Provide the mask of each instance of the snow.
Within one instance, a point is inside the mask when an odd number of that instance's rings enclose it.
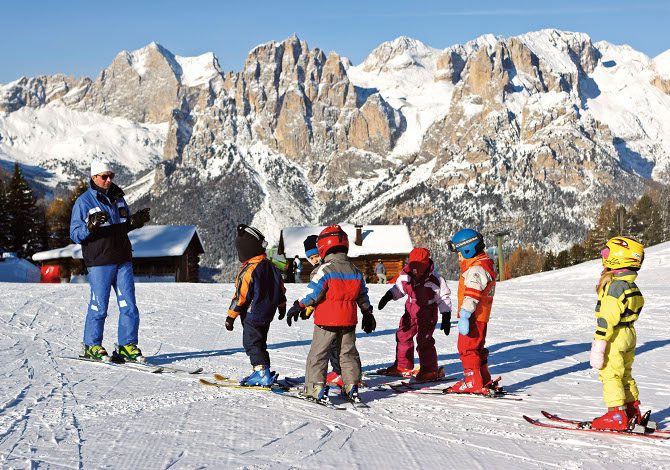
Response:
[[[347,233],[349,241],[349,256],[353,258],[369,255],[398,254],[408,254],[414,248],[406,225],[362,225],[362,245],[358,246],[354,243],[356,230],[354,225],[342,223],[340,227]],[[284,227],[282,231],[284,246],[284,252],[289,259],[297,255],[303,258],[305,253],[303,242],[309,235],[318,235],[326,226],[306,226],[302,227]]]
[[[670,79],[670,50],[667,50],[654,58],[653,60],[656,70],[661,78]]]
[[[533,427],[523,421],[522,414],[538,417],[542,408],[568,417],[591,418],[604,411],[597,374],[587,365],[594,325],[595,285],[600,268],[596,262],[499,283],[488,338],[492,373],[502,375],[505,387],[522,396],[523,401],[498,401],[468,397],[416,395],[362,391],[371,408],[367,411],[331,411],[266,392],[202,387],[195,378],[156,375],[61,359],[77,352],[89,293],[88,286],[79,284],[0,284],[0,465],[4,468],[374,468],[423,468],[606,469],[643,468],[670,468],[670,443],[611,435],[561,432]],[[238,378],[251,369],[241,344],[242,331],[238,321],[232,333],[223,327],[232,284],[139,284],[136,290],[142,317],[140,336],[142,349],[154,362],[203,367],[208,375],[216,371]],[[660,426],[670,426],[670,328],[668,324],[667,267],[670,262],[670,243],[649,248],[638,282],[647,302],[637,325],[638,349],[633,372],[639,386],[644,409],[651,408]],[[290,328],[278,321],[272,324],[268,343],[274,369],[283,375],[302,378],[312,332],[312,323],[301,321]],[[371,336],[360,332],[357,341],[364,369],[370,371],[393,362],[397,322],[403,311],[403,302],[392,302],[377,316],[377,330]],[[454,325],[450,336],[435,332],[440,363],[449,375],[460,373]],[[111,347],[116,338],[117,308],[112,306],[104,345]],[[375,305],[388,286],[370,285],[370,297]],[[305,285],[288,285],[289,301],[304,293]],[[456,282],[449,283],[455,302]],[[366,379],[374,385],[382,379]]]
[[[125,167],[132,172],[139,172],[153,167],[161,160],[169,123],[155,124],[139,124],[126,119],[103,116],[97,113],[74,111],[56,102],[37,109],[25,107],[6,116],[0,115],[0,159],[9,162],[17,161],[40,175],[42,182],[55,186],[58,182],[70,182],[74,176],[72,165],[88,176],[91,159],[95,156],[103,157],[115,164]]]
[[[182,70],[181,79],[181,83],[186,86],[195,87],[206,85],[214,78],[220,74],[216,57],[213,53],[209,52],[195,57],[190,57],[174,56]]]
[[[646,177],[657,177],[667,164],[670,153],[670,97],[650,83],[653,76],[652,62],[647,56],[626,46],[618,46],[600,41],[597,46],[602,55],[598,65],[591,76],[597,86],[598,94],[588,99],[588,111],[595,119],[606,124],[611,130],[613,135],[624,141],[625,148],[639,155],[632,161],[626,161],[626,152],[622,157],[624,163]]]
[[[418,152],[425,132],[436,120],[444,116],[450,108],[452,92],[455,86],[449,81],[435,81],[436,63],[442,51],[427,46],[419,41],[404,37],[400,37],[395,40],[381,44],[358,66],[348,68],[347,75],[354,85],[365,89],[376,90],[395,109],[401,111],[406,120],[406,128],[396,143],[393,152],[394,157]]]
[[[204,246],[198,234],[195,226],[189,225],[147,225],[141,228],[127,233],[132,246],[134,258],[171,257],[182,256],[195,235],[201,246]],[[80,244],[71,244],[66,247],[40,252],[33,255],[33,261],[43,261],[52,259],[67,258],[83,259],[82,253]]]

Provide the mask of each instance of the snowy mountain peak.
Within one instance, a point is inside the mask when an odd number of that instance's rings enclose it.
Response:
[[[661,78],[666,79],[670,79],[670,49],[660,54],[653,59],[654,66],[657,72]]]
[[[404,36],[401,36],[393,40],[385,42],[378,46],[365,60],[362,65],[364,71],[369,72],[378,71],[376,72],[400,71],[412,67],[428,68],[433,66],[440,51],[426,45],[421,41]]]

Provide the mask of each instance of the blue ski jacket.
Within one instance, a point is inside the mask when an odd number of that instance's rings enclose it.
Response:
[[[112,184],[106,194],[91,181],[89,189],[76,200],[72,212],[70,231],[70,236],[73,242],[81,244],[84,262],[87,267],[114,264],[121,264],[132,260],[132,247],[127,234],[130,227],[130,209],[124,198],[124,192],[116,185]],[[110,219],[94,233],[90,232],[87,225],[90,214],[101,211],[105,211]]]

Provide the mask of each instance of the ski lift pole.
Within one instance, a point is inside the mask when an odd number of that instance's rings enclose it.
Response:
[[[497,240],[498,264],[499,274],[499,280],[501,281],[505,280],[504,271],[504,267],[503,244],[503,237],[510,234],[509,230],[504,230],[498,232],[494,234]]]

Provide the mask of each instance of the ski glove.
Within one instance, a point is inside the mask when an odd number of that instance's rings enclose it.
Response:
[[[301,305],[297,299],[287,313],[287,323],[289,327],[292,325],[292,322],[296,322],[304,309],[304,306]]]
[[[131,215],[130,220],[130,230],[134,230],[143,227],[150,219],[150,208],[144,208]]]
[[[380,300],[378,306],[378,310],[382,310],[390,300],[393,300],[393,296],[391,290],[388,290],[383,296]]]
[[[470,318],[473,312],[464,309],[460,309],[460,317],[458,323],[458,330],[461,335],[468,335],[470,328]]]
[[[301,311],[300,316],[301,319],[306,320],[311,316],[315,309],[315,307],[311,306],[306,308]]]
[[[286,314],[286,306],[284,305],[278,307],[278,311],[279,315],[278,316],[278,320],[283,320]]]
[[[607,341],[603,340],[593,340],[591,349],[590,354],[590,365],[594,368],[598,370],[602,369],[604,367],[605,357],[604,358],[607,345]]]
[[[225,321],[225,326],[228,331],[233,331],[235,318],[228,315]]]
[[[109,220],[109,216],[105,211],[100,211],[94,213],[90,215],[88,220],[87,227],[90,233],[94,233],[105,223]]]
[[[447,311],[442,313],[442,315],[441,330],[445,332],[443,333],[448,336],[450,332],[451,324],[451,311]]]
[[[370,308],[363,312],[362,324],[362,328],[365,333],[369,334],[376,329],[376,321],[374,316],[372,312],[373,310],[371,305]]]

